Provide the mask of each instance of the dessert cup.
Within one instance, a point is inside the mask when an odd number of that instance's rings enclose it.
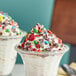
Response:
[[[14,48],[17,43],[19,43],[23,36],[23,35],[19,36],[0,36],[0,76],[5,75],[9,75],[12,71],[16,60],[17,52]]]
[[[70,48],[66,45],[63,45],[64,49],[65,50],[58,51],[60,50],[55,50],[52,52],[53,51],[49,52],[40,52],[42,53],[31,51],[25,51],[18,48],[17,47],[16,45],[16,49],[21,56],[23,60],[24,64],[25,72],[25,76],[57,76],[57,72],[60,61],[62,57],[69,49]]]

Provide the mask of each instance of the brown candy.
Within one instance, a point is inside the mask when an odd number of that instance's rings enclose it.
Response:
[[[30,48],[28,47],[32,44],[28,42],[26,43],[26,47]]]
[[[43,34],[39,34],[39,36],[43,36]]]
[[[44,39],[39,39],[39,43],[40,41],[42,44],[43,40]]]
[[[15,33],[16,33],[16,29],[13,29],[12,32]]]
[[[58,44],[55,44],[55,47],[58,48]]]
[[[2,32],[0,32],[0,35],[2,35]]]
[[[43,35],[43,37],[46,41],[47,39],[47,34]]]
[[[48,51],[51,51],[51,48],[47,48],[44,50]]]

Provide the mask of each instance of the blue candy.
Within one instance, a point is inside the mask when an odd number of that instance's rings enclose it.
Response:
[[[50,43],[47,41],[43,41],[43,43],[48,44]]]
[[[5,14],[4,12],[3,15],[7,16],[6,12]]]
[[[46,34],[47,34],[47,32],[43,32]]]
[[[16,26],[12,26],[12,29],[16,28],[14,27]]]

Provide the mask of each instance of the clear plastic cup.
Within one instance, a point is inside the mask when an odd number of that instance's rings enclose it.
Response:
[[[16,60],[17,52],[14,47],[15,47],[16,44],[19,43],[24,35],[20,35],[22,36],[0,36],[0,76],[5,75],[9,75],[12,71]]]
[[[22,57],[25,67],[24,66],[25,70],[25,76],[57,76],[57,72],[60,61],[62,57],[69,49],[70,48],[66,45],[63,45],[64,49],[65,50],[59,51],[59,52],[55,50],[56,51],[51,52],[47,52],[46,54],[46,52],[42,53],[32,52],[28,51],[24,51],[17,48],[17,47],[16,45],[16,49],[18,52]]]

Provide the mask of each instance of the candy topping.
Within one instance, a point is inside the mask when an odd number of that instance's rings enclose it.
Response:
[[[33,50],[34,51],[36,51],[35,47]]]
[[[29,35],[29,39],[28,37],[29,41],[33,41],[35,39],[35,35],[33,34]]]
[[[42,52],[39,48],[38,51],[38,52]]]
[[[49,34],[53,34],[52,33],[49,29],[48,32]]]
[[[7,30],[5,31],[9,33],[11,31],[9,29],[5,29]]]
[[[11,36],[22,35],[22,31],[19,29],[18,23],[13,20],[7,13],[1,12],[0,13],[0,32],[2,32],[2,34],[0,36]]]
[[[39,43],[35,40],[34,39],[34,44],[38,44]]]
[[[0,16],[0,22],[2,22],[3,18],[3,16]]]
[[[40,45],[38,44],[34,45],[37,47],[35,48],[40,48]]]
[[[31,30],[29,34],[28,32],[24,38],[25,42],[24,40],[23,43],[20,44],[21,48],[19,49],[23,49],[29,51],[43,52],[47,52],[55,50],[57,51],[60,50],[58,51],[62,50],[62,46],[61,48],[62,44],[62,40],[55,36],[55,34],[54,34],[49,30],[47,30],[44,26],[39,24],[38,22],[36,25],[37,26],[34,26]]]
[[[0,27],[2,27],[1,24]]]
[[[37,31],[35,27],[34,32],[35,33],[39,32]]]

